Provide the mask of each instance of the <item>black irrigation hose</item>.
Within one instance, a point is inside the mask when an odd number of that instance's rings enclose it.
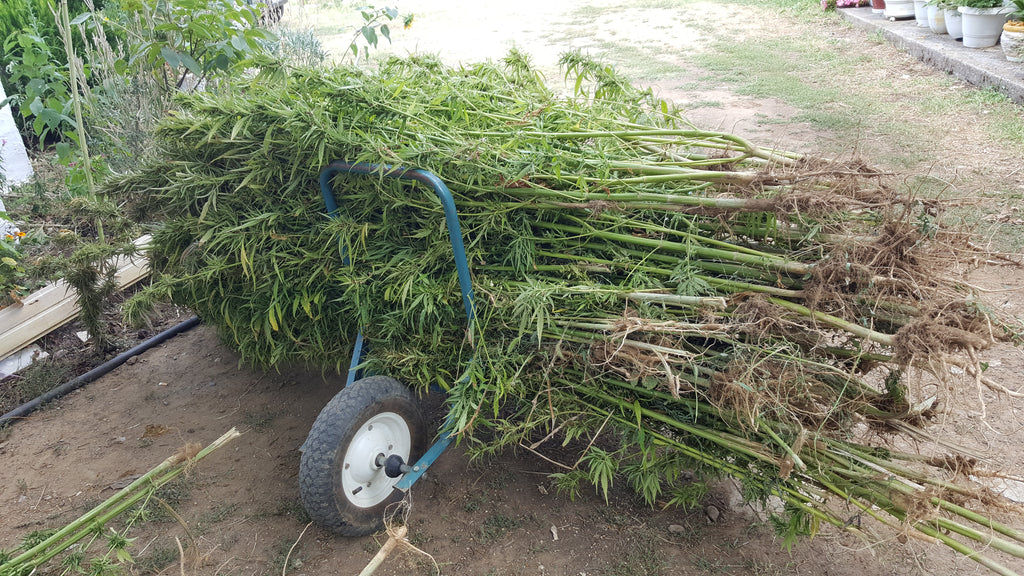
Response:
[[[106,362],[52,390],[16,408],[0,417],[0,426],[24,417],[44,403],[60,397],[105,375],[131,358],[173,337],[198,325],[200,321],[195,315],[167,330],[162,332],[126,351]]]

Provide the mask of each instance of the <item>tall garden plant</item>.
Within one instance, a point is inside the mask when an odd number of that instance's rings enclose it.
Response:
[[[138,233],[117,207],[95,192],[97,182],[109,173],[108,157],[124,165],[122,158],[142,154],[154,121],[165,112],[171,93],[206,86],[245,67],[253,56],[265,54],[272,35],[258,26],[258,9],[235,0],[160,0],[130,5],[110,2],[112,20],[90,0],[19,0],[22,4],[7,6],[8,22],[26,21],[29,27],[11,34],[4,46],[10,61],[12,96],[10,100],[24,121],[24,130],[40,149],[54,149],[67,167],[68,208],[83,224],[80,244],[70,257],[46,265],[59,271],[79,294],[81,317],[99,350],[106,348],[104,313],[112,290],[116,256],[136,250],[130,240]],[[150,123],[135,124],[135,135],[119,130],[127,110],[134,119],[141,110]],[[135,99],[136,105],[124,106],[126,99]]]

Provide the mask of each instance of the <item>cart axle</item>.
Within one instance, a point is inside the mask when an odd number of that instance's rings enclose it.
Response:
[[[409,466],[399,454],[393,454],[386,456],[382,453],[376,457],[376,463],[378,467],[383,467],[387,477],[392,478],[397,478],[404,474],[420,470],[418,466]]]

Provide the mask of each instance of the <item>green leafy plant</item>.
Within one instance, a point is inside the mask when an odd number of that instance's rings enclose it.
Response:
[[[363,23],[353,36],[349,44],[349,49],[354,59],[358,61],[361,53],[364,59],[369,57],[369,47],[377,48],[381,35],[391,43],[391,32],[389,23],[397,19],[401,19],[405,30],[412,26],[414,15],[400,15],[396,7],[376,7],[371,4],[358,9],[363,19]],[[361,45],[360,39],[366,43]]]
[[[277,39],[270,32],[258,26],[260,16],[259,7],[251,7],[237,0],[157,0],[153,8],[144,5],[144,19],[152,22],[153,35],[132,49],[132,61],[138,61],[163,78],[165,88],[191,91],[215,77],[229,74],[242,68],[253,58],[267,53],[266,44]]]
[[[109,300],[117,288],[115,259],[123,250],[108,244],[93,242],[85,245],[74,253],[67,261],[62,275],[66,281],[78,294],[80,307],[79,318],[89,334],[98,353],[104,352],[107,344],[106,325],[104,314],[109,304]]]
[[[41,37],[51,46],[59,46],[58,34],[55,22],[51,15],[57,4],[55,0],[4,0],[0,5],[0,41],[5,41],[13,35],[30,30]],[[85,0],[68,0],[69,10],[73,13],[77,14],[85,11],[87,7]],[[6,51],[0,54],[0,68],[6,67],[11,61],[11,54]],[[101,0],[93,0],[93,6],[97,9],[102,9],[107,2]],[[59,65],[64,63],[59,53],[54,53]]]
[[[1014,11],[1009,16],[1009,21],[1018,26],[1024,26],[1024,0],[1012,0]]]
[[[957,0],[958,5],[962,7],[966,7],[984,9],[1000,8],[1004,5],[1002,0]]]
[[[88,4],[83,0],[8,0],[0,5],[0,39],[3,43],[3,49],[0,53],[0,68],[8,73],[5,80],[10,103],[19,111],[17,118],[22,131],[42,145],[65,139],[69,134],[67,130],[75,125],[72,119],[66,52],[56,16],[64,4],[72,13],[84,12],[86,8],[99,9],[104,3],[100,0],[93,0]],[[69,40],[77,47],[88,41],[83,35]],[[79,71],[84,77],[91,73],[87,66]]]
[[[74,126],[74,121],[70,116],[72,103],[66,78],[46,40],[35,31],[25,31],[11,36],[4,43],[4,52],[12,56],[8,69],[12,86],[21,87],[21,93],[13,94],[0,104],[12,103],[26,123],[31,122],[32,131],[40,143],[59,136]]]
[[[91,174],[95,180],[100,180],[112,173],[103,155],[92,155],[89,168],[80,158],[71,159],[67,164],[68,172],[65,181],[69,193],[73,196],[89,196],[91,192],[89,188],[89,180],[88,176]]]

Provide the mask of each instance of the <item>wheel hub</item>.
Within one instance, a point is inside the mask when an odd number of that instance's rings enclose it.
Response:
[[[392,412],[384,412],[376,415],[365,422],[354,435],[346,450],[342,465],[342,487],[348,500],[358,507],[372,507],[388,498],[397,482],[397,478],[389,478],[385,471],[384,464],[389,455],[397,455],[404,459],[409,458],[412,442],[410,428],[401,416]]]

